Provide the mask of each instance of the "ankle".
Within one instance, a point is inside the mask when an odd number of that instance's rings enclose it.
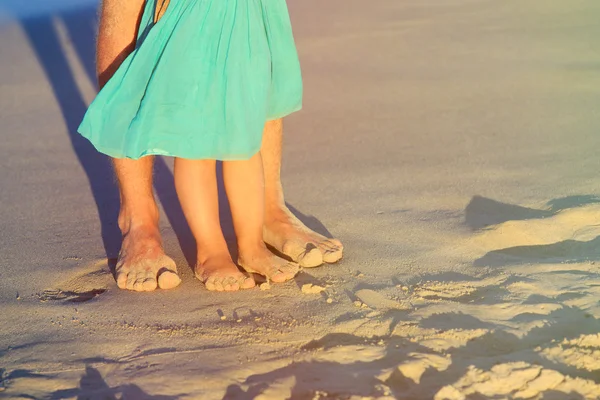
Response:
[[[155,203],[154,205],[150,205],[144,209],[136,209],[135,212],[131,209],[124,207],[121,208],[118,218],[118,225],[123,235],[125,235],[133,230],[143,229],[144,230],[154,230],[158,231],[159,213]]]
[[[265,207],[268,209],[282,209],[286,208],[285,200],[281,186],[277,186],[273,187],[265,184]]]
[[[220,260],[221,263],[226,262],[233,262],[229,253],[228,250],[222,251],[224,250],[219,250],[213,251],[208,252],[204,251],[198,251],[196,261],[196,265],[201,266],[206,264],[212,260]]]
[[[288,208],[285,205],[281,206],[273,206],[265,209],[265,219],[264,226],[270,226],[275,224],[288,223],[290,222],[290,212]]]
[[[240,260],[247,259],[251,259],[263,255],[265,251],[269,251],[268,250],[265,245],[261,238],[261,240],[257,242],[246,242],[238,243],[238,256]]]

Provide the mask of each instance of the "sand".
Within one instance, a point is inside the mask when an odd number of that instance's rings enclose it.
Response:
[[[457,0],[424,2],[336,0],[289,1],[305,78],[305,108],[286,120],[284,182],[288,201],[302,221],[323,234],[336,236],[345,243],[345,258],[336,265],[301,271],[295,281],[236,293],[208,293],[189,268],[194,249],[174,193],[170,159],[156,162],[156,193],[161,205],[161,228],[167,252],[176,260],[184,282],[176,290],[141,294],[118,290],[110,271],[120,243],[115,221],[118,197],[107,162],[74,132],[93,96],[95,7],[90,1],[40,9],[34,19],[23,19],[13,0],[0,4],[0,119],[3,125],[0,152],[0,397],[38,399],[488,399],[600,399],[600,102],[599,3],[593,0],[524,2]],[[228,239],[233,243],[230,217],[223,213]]]

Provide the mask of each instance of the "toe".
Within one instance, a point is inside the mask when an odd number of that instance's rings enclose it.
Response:
[[[299,270],[299,265],[295,263],[288,263],[282,266],[281,266],[269,277],[273,282],[280,283],[287,281],[295,277]]]
[[[137,274],[134,272],[132,271],[127,274],[126,289],[130,290],[134,290],[134,284],[136,281]]]
[[[281,283],[286,281],[289,280],[282,271],[278,270],[269,276],[269,278],[270,280],[276,283]]]
[[[117,286],[121,289],[125,289],[127,288],[128,274],[124,271],[117,271],[116,274],[116,280]]]
[[[238,283],[236,282],[234,283],[230,283],[224,284],[224,291],[238,291],[240,288]]]
[[[339,261],[343,256],[343,252],[341,249],[335,248],[320,248],[325,263],[334,263]]]
[[[210,278],[206,280],[205,283],[206,288],[210,291],[216,291],[215,284],[215,280],[214,278]]]
[[[225,290],[223,284],[223,280],[220,278],[216,279],[215,278],[214,285],[214,290],[219,291],[223,291]]]
[[[321,252],[323,257],[323,261],[327,263],[334,263],[340,260],[343,256],[343,247],[340,241],[336,239],[327,239],[319,244],[319,248]]]
[[[157,287],[157,281],[155,276],[153,272],[151,271],[146,271],[144,278],[142,282],[142,290],[145,291],[152,291],[156,289]]]
[[[223,282],[223,286],[225,291],[235,291],[239,290],[239,285],[237,280],[235,277],[231,276],[232,277],[227,277]]]
[[[146,271],[140,271],[136,273],[136,275],[135,280],[133,284],[133,290],[138,291],[144,291],[144,284],[146,277]]]
[[[313,268],[322,265],[324,260],[322,252],[317,247],[313,247],[313,248],[309,250],[302,253],[295,261],[299,263],[299,265],[305,268]]]
[[[318,246],[320,248],[330,250],[337,250],[339,247],[330,241],[329,240],[325,240],[325,241],[320,242]]]
[[[335,239],[325,239],[319,243],[319,247],[323,247],[328,249],[331,250],[339,251],[343,251],[343,246],[339,240]]]
[[[323,253],[323,258],[324,262],[329,264],[338,262],[338,261],[342,259],[343,255],[342,251],[341,250],[333,251],[328,250]]]
[[[344,247],[342,243],[337,239],[331,238],[333,239],[328,239],[328,242],[332,244],[332,246],[333,246],[341,250],[343,250]]]
[[[319,257],[317,246],[313,243],[295,240],[288,240],[282,247],[281,252],[292,259],[295,262],[303,262],[309,265],[316,266],[312,264],[319,262],[320,255]]]
[[[244,276],[245,277],[240,278],[239,282],[238,283],[241,289],[249,289],[255,287],[255,283],[256,284],[253,278]]]
[[[158,280],[157,285],[162,289],[171,289],[177,287],[181,282],[180,278],[174,271],[168,270],[163,272],[158,276]]]

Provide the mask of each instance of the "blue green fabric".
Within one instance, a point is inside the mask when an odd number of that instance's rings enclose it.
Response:
[[[91,104],[79,128],[79,132],[91,141],[99,151],[115,158],[138,158],[148,155],[165,155],[191,159],[242,160],[252,157],[260,149],[264,124],[267,120],[277,119],[300,109],[302,98],[302,82],[299,63],[285,0],[171,0],[163,17],[154,25],[155,0],[147,0],[142,18],[135,50],[129,55]]]

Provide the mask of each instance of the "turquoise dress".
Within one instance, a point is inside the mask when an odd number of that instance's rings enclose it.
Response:
[[[260,150],[264,122],[282,117],[300,109],[302,98],[302,82],[299,62],[285,0],[171,0],[162,18],[154,24],[155,0],[147,0],[140,26],[136,48],[126,59],[91,104],[78,130],[101,152],[115,158],[137,159],[147,155],[164,155],[193,159],[242,160],[250,158]]]

